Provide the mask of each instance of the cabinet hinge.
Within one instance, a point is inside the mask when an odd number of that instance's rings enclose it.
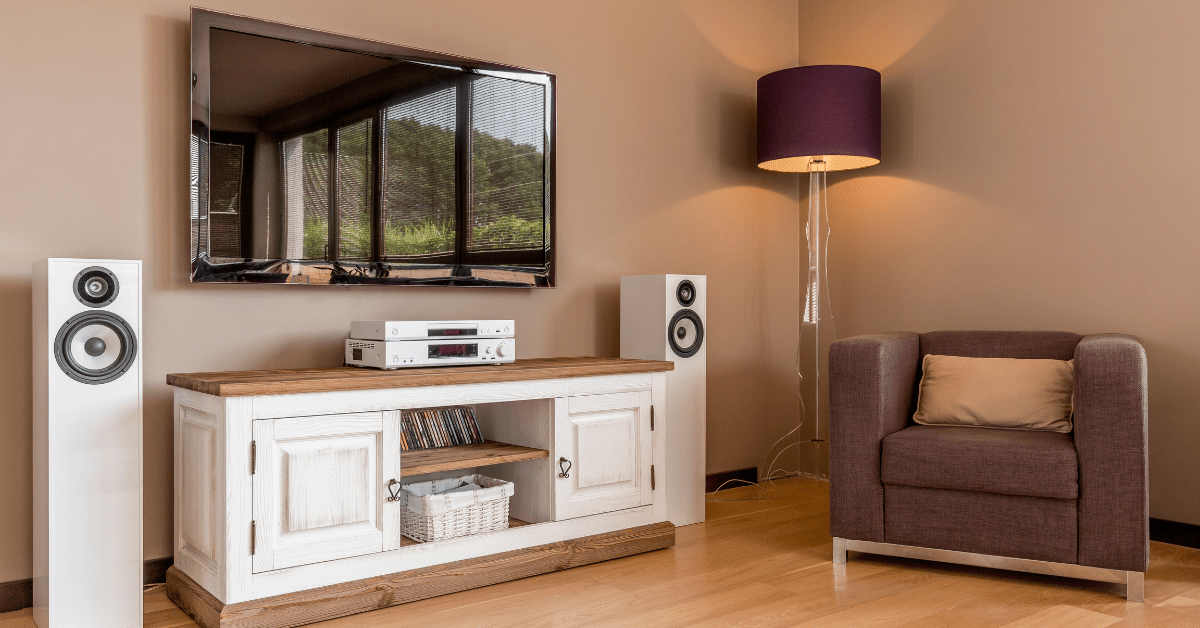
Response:
[[[650,407],[650,428],[653,432],[655,428],[655,422],[654,418],[655,414],[653,404]]]
[[[256,449],[256,441],[252,440],[250,448],[251,473],[252,475],[256,473],[256,464],[257,460]]]
[[[252,520],[251,525],[251,536],[250,551],[251,555],[254,555],[256,550],[256,522]]]
[[[655,490],[655,468],[653,464],[651,467],[651,486],[652,490]]]

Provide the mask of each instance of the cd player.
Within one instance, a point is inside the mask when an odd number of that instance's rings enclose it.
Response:
[[[349,338],[345,340],[345,361],[347,365],[384,369],[473,364],[515,362],[515,338],[462,338],[450,339],[445,338],[435,339],[389,341]]]
[[[421,340],[431,338],[462,337],[487,338],[510,338],[515,336],[515,322],[511,320],[469,320],[447,321],[368,321],[352,321],[350,337],[355,339],[392,341],[403,340]]]

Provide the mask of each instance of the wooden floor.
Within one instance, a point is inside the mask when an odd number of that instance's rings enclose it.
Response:
[[[1146,604],[1125,603],[1123,586],[851,553],[844,570],[830,563],[827,484],[804,479],[778,483],[787,494],[778,499],[709,503],[707,523],[679,528],[675,548],[506,583],[317,624],[321,628],[390,628],[436,626],[440,628],[610,626],[669,628],[675,626],[730,627],[1003,627],[1200,626],[1200,551],[1152,542],[1150,570],[1145,581]],[[157,590],[146,593],[145,628],[192,627],[192,623]],[[27,610],[0,616],[0,628],[28,628],[34,626]],[[754,497],[759,490],[752,487],[719,492],[722,500]]]

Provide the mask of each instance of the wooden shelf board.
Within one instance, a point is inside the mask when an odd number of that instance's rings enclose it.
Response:
[[[401,546],[403,547],[412,545],[421,544],[422,542],[402,535],[401,540]],[[530,523],[510,517],[508,527],[513,528],[528,525]]]
[[[429,473],[462,469],[549,457],[548,451],[492,441],[477,444],[401,452],[401,468],[402,476],[411,476]]]
[[[521,359],[507,363],[381,370],[352,367],[168,374],[166,379],[168,385],[217,396],[236,396],[269,395],[481,383],[521,381],[669,371],[674,369],[674,363],[666,361],[587,357]]]

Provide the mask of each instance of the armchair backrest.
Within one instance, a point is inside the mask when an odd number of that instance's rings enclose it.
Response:
[[[920,360],[927,354],[976,357],[1071,360],[1074,356],[1076,347],[1082,338],[1079,334],[1068,332],[1034,331],[934,331],[920,334]]]
[[[922,375],[921,366],[926,355],[945,355],[965,357],[1072,360],[1074,356],[1076,347],[1084,336],[1070,332],[1038,331],[933,331],[919,334],[919,358],[908,422],[913,425],[912,415],[916,410],[919,386]]]

